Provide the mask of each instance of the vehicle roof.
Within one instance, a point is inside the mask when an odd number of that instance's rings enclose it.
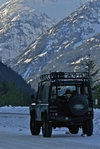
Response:
[[[40,84],[42,84],[42,85],[46,83],[50,85],[51,84],[58,83],[62,83],[60,82],[65,83],[70,83],[71,85],[72,81],[74,83],[79,82],[83,83],[81,82],[89,82],[89,80],[88,73],[84,72],[52,72],[49,74],[44,74],[40,76],[41,82],[40,80]]]

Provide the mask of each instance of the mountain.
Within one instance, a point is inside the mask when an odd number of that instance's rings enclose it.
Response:
[[[4,64],[0,62],[0,83],[2,83],[6,81],[11,83],[15,83],[18,88],[23,91],[28,91],[31,96],[34,92],[34,91],[29,84],[27,84],[25,80],[19,75],[17,74],[19,73],[17,73],[10,68],[8,67]]]
[[[24,53],[11,62],[10,66],[17,72],[23,76],[23,77],[26,81],[31,83],[32,87],[34,87],[37,83],[38,78],[40,74],[44,73],[48,73],[51,71],[72,71],[77,69],[81,69],[79,65],[80,64],[80,60],[85,60],[86,57],[88,53],[90,53],[94,61],[97,65],[97,68],[100,68],[100,51],[99,47],[100,43],[100,10],[99,12],[100,5],[100,1],[98,0],[93,0],[83,5],[74,12],[68,17],[63,20],[47,31],[40,36],[26,49],[25,53]]]
[[[74,2],[75,1],[65,0],[11,0],[9,1],[0,7],[0,50],[1,54],[0,55],[0,60],[4,63],[8,63],[9,61],[13,61],[11,60],[24,52],[24,51],[29,45],[32,42],[43,33],[50,28],[56,23],[57,23],[66,17],[79,6],[83,3],[87,1],[88,0],[78,0]]]
[[[45,14],[36,10],[31,7],[32,0],[12,0],[7,3],[6,3],[0,7],[0,52],[1,52],[0,56],[0,60],[4,62],[6,61],[10,61],[11,60],[22,53],[28,46],[32,41],[33,41],[41,34],[46,30],[50,28],[54,25],[54,21],[53,21]],[[29,6],[25,4],[30,4]],[[24,3],[25,2],[27,3]]]

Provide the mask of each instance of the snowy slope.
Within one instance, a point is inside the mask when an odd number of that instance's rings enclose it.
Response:
[[[36,10],[41,11],[45,13],[57,23],[68,16],[79,7],[83,4],[89,0],[33,0],[34,2],[34,6],[33,6]]]
[[[100,40],[100,35],[99,37],[100,31],[100,2],[99,0],[95,0],[86,4],[85,4],[76,11],[49,30],[47,31],[43,34],[34,42],[28,47],[24,54],[23,54],[13,61],[10,65],[13,69],[23,76],[23,78],[27,80],[27,82],[31,82],[31,86],[35,86],[37,82],[36,78],[42,73],[48,73],[51,71],[70,71],[75,70],[75,63],[77,66],[77,61],[85,58],[88,53],[91,53],[91,56],[93,56],[93,60],[98,63],[97,67],[100,68],[100,56],[99,58],[100,52],[99,48]],[[98,60],[97,58],[98,55]]]
[[[1,50],[0,59],[3,61],[10,60],[13,58],[14,58],[23,52],[32,41],[33,41],[41,34],[46,30],[53,26],[54,24],[54,22],[45,14],[34,9],[30,7],[31,5],[28,6],[22,2],[25,2],[21,0],[20,1],[16,0],[14,1],[12,0],[10,1],[1,7],[0,8],[0,52]],[[29,2],[31,3],[32,1],[30,0],[28,1],[24,0],[28,3]]]
[[[22,5],[23,4],[33,9],[35,9],[39,11],[43,12],[49,16],[50,18],[54,19],[56,23],[60,21],[71,14],[74,11],[84,3],[90,0],[66,0],[68,1],[64,0],[9,0],[11,4],[11,5],[15,3],[18,4],[19,4],[19,1]]]
[[[0,60],[1,60],[5,63],[7,60],[7,63],[14,58],[19,55],[23,53],[23,52],[31,42],[35,40],[38,36],[46,30],[50,28],[56,23],[60,21],[67,16],[84,2],[89,1],[87,0],[79,0],[75,1],[65,0],[11,0],[9,1],[0,7],[0,53],[1,51]]]

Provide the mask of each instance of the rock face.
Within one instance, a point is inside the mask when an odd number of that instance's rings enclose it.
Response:
[[[43,33],[50,28],[54,26],[55,23],[57,23],[66,17],[79,6],[80,6],[80,0],[78,0],[75,3],[69,0],[65,1],[66,0],[8,0],[10,1],[6,3],[0,7],[0,59],[3,63],[7,63],[24,52],[24,51],[28,46],[32,42]],[[88,0],[81,0],[82,3],[86,2]]]
[[[12,0],[10,1],[1,7],[0,8],[0,60],[4,62],[7,61],[9,61],[21,54],[27,48],[29,44],[33,41],[41,34],[45,31],[50,28],[54,25],[54,21],[53,21],[45,14],[36,10],[31,7],[31,3],[34,4],[34,0],[32,3],[32,0]]]
[[[99,0],[95,0],[91,2],[89,2],[78,9],[68,17],[63,20],[56,25],[52,28],[47,31],[38,38],[26,49],[25,53],[24,53],[11,62],[10,65],[13,69],[23,76],[24,79],[31,83],[32,86],[37,83],[37,79],[40,74],[44,73],[48,73],[51,71],[72,71],[81,70],[80,61],[86,59],[88,53],[90,53],[92,58],[96,64],[97,69],[100,68],[100,38],[100,12],[99,8],[100,6],[100,2]]]
[[[48,5],[54,3],[58,3],[62,1],[58,0],[52,0],[54,1],[48,0],[14,0],[16,1],[11,0],[11,1],[7,3],[0,8],[1,15],[0,16],[0,50],[1,54],[0,55],[0,59],[6,63],[14,70],[20,74],[21,74],[24,79],[29,83],[30,83],[33,88],[36,87],[39,75],[43,73],[48,73],[51,71],[78,71],[84,69],[80,65],[81,60],[85,60],[87,58],[87,54],[90,53],[92,58],[96,64],[96,69],[100,68],[100,35],[100,0],[92,0],[88,2],[83,5],[70,15],[55,25],[53,21],[45,14],[38,11],[34,10],[32,5],[34,2],[35,7],[42,6],[46,4]],[[11,63],[9,64],[9,60]],[[99,78],[99,73],[98,76]]]

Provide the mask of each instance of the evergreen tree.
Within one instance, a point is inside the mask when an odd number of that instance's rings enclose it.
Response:
[[[100,107],[100,85],[99,81],[100,79],[97,79],[96,77],[97,73],[98,75],[99,69],[96,69],[96,65],[92,59],[90,54],[88,54],[88,55],[84,62],[81,62],[81,63],[84,67],[84,72],[85,70],[88,74],[91,86],[93,90],[94,104],[95,107],[95,99],[99,100],[98,101],[98,103],[97,107]]]
[[[31,100],[30,97],[31,99],[29,92],[26,90],[24,90],[24,91],[17,87],[15,83],[13,82],[9,82],[5,81],[1,83],[0,84],[0,106],[6,106],[4,105],[10,106],[8,105],[17,106],[27,106],[29,105]]]
[[[8,105],[16,106],[14,105],[18,106],[22,106],[24,103],[23,99],[22,94],[19,89],[16,85],[15,83],[10,83],[9,86],[9,93],[8,91],[6,95],[7,99],[8,103],[7,101]]]
[[[92,59],[90,53],[89,55],[88,53],[87,58],[85,58],[84,62],[81,62],[81,63],[84,68],[84,72],[85,70],[88,74],[91,86],[94,86],[94,83],[99,80],[96,79],[95,82],[93,78],[98,74],[99,70],[100,69],[96,69],[96,65]]]

